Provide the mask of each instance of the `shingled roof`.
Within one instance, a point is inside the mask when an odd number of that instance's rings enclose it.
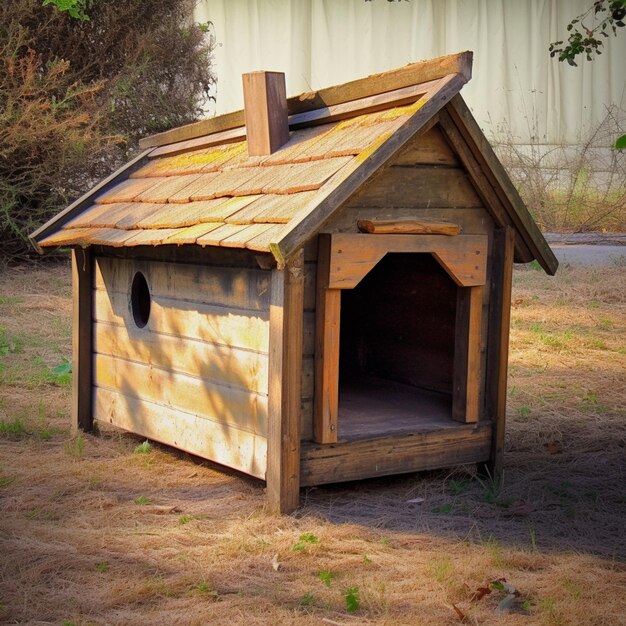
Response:
[[[56,247],[100,245],[118,247],[173,245],[225,246],[272,253],[280,265],[322,226],[335,209],[422,128],[426,128],[432,117],[457,94],[471,74],[471,52],[406,66],[405,68],[289,100],[289,141],[270,156],[249,157],[242,111],[159,134],[142,142],[147,150],[32,234],[31,239],[40,250]],[[518,197],[510,205],[517,218],[514,222],[531,252],[551,274],[555,268],[549,248]]]

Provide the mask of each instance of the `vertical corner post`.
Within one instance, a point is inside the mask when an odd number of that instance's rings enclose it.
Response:
[[[490,458],[483,468],[489,476],[495,479],[502,474],[505,436],[508,365],[512,283],[512,278],[515,248],[515,230],[511,227],[507,226],[494,232],[492,264],[493,269],[489,318],[489,334],[488,338],[486,412],[492,423],[492,442]]]
[[[72,307],[72,363],[73,369],[72,392],[72,408],[71,412],[72,428],[74,432],[78,430],[91,431],[93,427],[92,394],[92,316],[93,302],[92,281],[93,269],[91,248],[73,248],[71,253],[73,302]]]
[[[300,472],[301,386],[304,295],[304,256],[301,249],[286,265],[284,270],[274,269],[271,274],[270,317],[269,383],[268,448],[266,477],[268,506],[273,513],[288,514],[299,506]]]

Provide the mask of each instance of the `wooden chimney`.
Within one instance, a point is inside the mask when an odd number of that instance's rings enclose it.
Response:
[[[249,156],[266,156],[273,153],[288,141],[289,133],[285,78],[284,73],[278,72],[258,71],[242,74],[243,84],[245,119]]]

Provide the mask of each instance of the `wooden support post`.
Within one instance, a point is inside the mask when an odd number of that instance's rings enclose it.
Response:
[[[486,413],[493,423],[490,461],[482,467],[490,477],[495,478],[502,473],[505,435],[508,363],[512,277],[515,246],[515,230],[510,227],[494,231],[492,263],[493,268],[489,314],[489,334],[488,339]]]
[[[283,270],[273,269],[271,277],[270,311],[269,391],[266,480],[268,505],[271,511],[280,514],[290,513],[298,507],[300,482],[300,442],[301,380],[303,323],[304,269],[303,253],[301,249]]]
[[[328,289],[330,273],[330,256],[331,236],[323,233],[319,238],[317,277],[315,357],[315,381],[313,427],[313,440],[318,443],[336,443],[338,435],[338,400],[339,374],[341,289]]]
[[[462,422],[476,422],[479,418],[479,406],[481,375],[480,360],[481,319],[483,299],[483,286],[458,288],[453,385],[453,402],[452,413],[453,419]]]
[[[72,403],[71,416],[73,432],[79,429],[86,431],[91,431],[93,427],[92,398],[92,313],[93,303],[92,280],[92,256],[90,248],[85,249],[79,248],[72,251],[73,321],[73,362]]]

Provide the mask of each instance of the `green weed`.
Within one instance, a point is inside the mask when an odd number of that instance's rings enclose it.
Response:
[[[138,505],[147,505],[151,503],[151,499],[146,496],[142,495],[135,498],[134,503]]]
[[[24,299],[18,296],[4,296],[0,295],[0,305],[15,305],[20,304],[24,302]]]
[[[0,325],[0,358],[11,354],[15,354],[23,352],[24,339],[22,335],[10,336],[9,335],[5,326]]]
[[[447,485],[452,494],[459,495],[463,493],[467,488],[469,484],[469,480],[466,478],[462,478],[457,480],[455,479],[450,480]]]
[[[313,593],[309,592],[306,592],[299,601],[299,603],[298,603],[300,607],[305,607],[312,606],[315,602],[316,599]]]
[[[430,563],[429,570],[430,574],[437,582],[442,583],[447,582],[452,577],[454,569],[451,560],[445,556],[432,559]]]
[[[503,566],[503,551],[501,546],[499,542],[493,537],[489,537],[485,543],[485,547],[491,558],[493,565],[499,568]]]
[[[12,420],[8,421],[0,420],[0,436],[21,437],[25,436],[29,434],[23,421],[20,417],[17,417]]]
[[[329,571],[321,571],[318,575],[319,579],[323,582],[326,587],[330,587],[332,582],[335,577],[335,575]]]
[[[301,534],[298,542],[292,547],[292,550],[297,551],[302,551],[306,549],[310,545],[318,544],[319,540],[317,536],[309,532]]]
[[[523,406],[519,407],[518,412],[521,418],[525,418],[529,417],[532,412],[531,408],[527,406]]]
[[[76,458],[80,458],[83,456],[85,444],[85,441],[82,433],[78,433],[75,437],[66,442],[64,446],[64,450],[67,455]]]
[[[152,444],[147,440],[136,446],[134,450],[134,454],[148,454],[152,452],[153,448]]]
[[[2,488],[8,486],[14,482],[15,478],[12,477],[0,476],[0,488]]]
[[[217,599],[218,595],[218,592],[211,588],[211,587],[204,579],[194,584],[189,587],[189,592],[203,596],[210,597]]]
[[[573,599],[580,599],[583,593],[583,588],[580,584],[568,577],[563,578],[563,587]]]
[[[107,571],[108,567],[108,565],[106,562],[102,561],[98,563],[97,562],[96,568],[99,573],[103,573]]]
[[[346,611],[350,613],[357,612],[360,606],[359,589],[358,587],[350,587],[343,592],[344,597],[346,606]]]
[[[179,519],[179,523],[180,525],[184,525],[188,523],[194,519],[193,516],[189,515],[181,515]]]

